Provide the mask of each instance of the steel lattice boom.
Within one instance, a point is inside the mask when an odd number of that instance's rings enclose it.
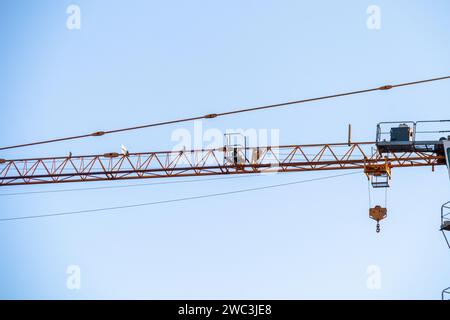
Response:
[[[424,166],[433,166],[445,164],[445,159],[443,155],[437,153],[412,150],[407,152],[388,152],[381,154],[376,150],[374,142],[363,142],[359,143],[345,143],[275,146],[252,148],[231,148],[225,147],[217,149],[150,152],[123,154],[111,153],[102,155],[72,156],[44,158],[6,160],[0,160],[0,186],[73,182],[155,178],[218,175],[233,174],[246,174],[266,172],[287,172],[356,169],[365,169],[369,166],[386,165],[390,168]]]

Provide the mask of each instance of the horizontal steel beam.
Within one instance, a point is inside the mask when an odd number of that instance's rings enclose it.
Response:
[[[290,172],[353,169],[363,169],[368,164],[382,164],[388,162],[390,168],[424,166],[435,166],[445,164],[445,160],[443,156],[430,152],[421,152],[417,151],[380,154],[376,151],[375,144],[366,142],[360,143],[346,143],[276,146],[272,146],[253,148],[223,148],[203,150],[189,150],[134,153],[126,155],[119,155],[112,153],[101,155],[79,156],[6,160],[0,163],[0,186],[96,181],[159,178],[237,174],[252,174],[266,172]]]

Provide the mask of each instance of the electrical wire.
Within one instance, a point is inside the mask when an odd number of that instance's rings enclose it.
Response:
[[[208,181],[226,180],[231,179],[245,178],[256,177],[261,177],[265,175],[254,174],[252,175],[239,175],[231,176],[216,178],[210,178],[194,179],[175,181],[170,181],[147,183],[131,184],[123,185],[107,186],[89,187],[79,188],[61,189],[41,191],[29,191],[25,192],[5,193],[0,193],[0,197],[7,196],[14,196],[36,194],[40,194],[59,193],[64,192],[87,191],[97,190],[114,189],[126,188],[135,187],[139,187],[155,185],[177,184],[186,183],[190,183]]]
[[[188,197],[159,201],[136,204],[119,206],[100,208],[56,213],[37,215],[24,216],[5,218],[1,218],[0,222],[31,219],[46,218],[60,216],[65,216],[91,213],[104,212],[106,211],[141,207],[153,205],[172,203],[193,200],[229,195],[242,193],[263,190],[288,186],[310,182],[336,178],[349,175],[360,174],[360,172],[351,172],[342,174],[328,176],[322,177],[279,184],[265,186],[231,191]]]
[[[92,133],[80,135],[40,141],[4,147],[1,147],[0,150],[4,150],[51,143],[85,138],[102,136],[108,134],[123,132],[147,128],[161,126],[178,123],[204,119],[210,119],[230,115],[266,109],[276,108],[298,104],[328,99],[359,94],[382,90],[389,90],[395,88],[415,85],[430,82],[450,79],[450,75],[449,76],[441,77],[422,80],[378,87],[354,91],[318,97],[275,104],[259,106],[256,107],[239,109],[231,111],[219,113],[213,113],[205,115],[179,119],[136,126],[105,131],[99,131]]]

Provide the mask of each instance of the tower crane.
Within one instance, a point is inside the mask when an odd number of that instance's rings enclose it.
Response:
[[[195,176],[232,175],[248,175],[273,172],[293,172],[339,170],[362,170],[373,188],[389,188],[393,169],[407,167],[430,167],[433,171],[436,166],[448,165],[450,170],[450,128],[435,130],[421,130],[423,126],[444,124],[450,127],[450,120],[429,120],[423,121],[382,122],[377,124],[375,141],[353,142],[351,138],[351,126],[349,125],[348,141],[340,143],[332,143],[274,146],[247,146],[246,139],[244,145],[230,144],[231,139],[226,139],[227,143],[220,148],[147,152],[130,152],[123,144],[120,153],[112,152],[90,155],[74,155],[70,153],[65,156],[5,159],[0,157],[0,187],[24,185],[59,184],[63,183],[141,179],[171,178]],[[99,131],[88,134],[5,147],[0,147],[0,151],[10,149],[90,137],[98,137],[109,134],[196,120],[209,119],[240,113],[280,107],[377,91],[449,79],[450,76],[441,77],[336,94],[314,98],[211,114],[200,116],[107,131]],[[450,205],[448,201],[441,208],[441,230],[450,249],[450,243],[446,235],[450,230]],[[381,205],[369,206],[369,217],[377,222],[376,231],[380,231],[379,222],[387,217],[387,208]],[[442,291],[442,298],[450,293],[450,287]]]
[[[111,152],[103,154],[75,156],[71,154],[59,157],[16,159],[0,159],[0,187],[7,186],[119,180],[169,178],[196,176],[229,175],[244,175],[274,172],[293,172],[360,169],[365,173],[373,188],[387,188],[394,168],[430,166],[433,171],[436,166],[445,165],[444,143],[448,138],[439,136],[429,140],[421,140],[417,138],[420,133],[435,134],[450,133],[450,130],[428,131],[420,131],[420,125],[450,123],[450,119],[437,121],[397,122],[382,122],[377,125],[376,141],[370,142],[352,142],[350,135],[346,143],[338,143],[251,147],[247,146],[226,145],[220,148],[191,150],[164,151],[132,153],[128,151],[119,153]],[[377,231],[379,231],[379,222],[386,217],[386,208],[378,206],[369,209],[369,216],[377,222]]]
[[[363,170],[373,188],[388,188],[393,168],[429,166],[433,170],[437,166],[446,164],[446,155],[450,156],[443,148],[450,136],[435,136],[439,134],[449,134],[450,130],[426,131],[417,129],[423,125],[449,123],[450,120],[422,121],[382,122],[377,125],[375,141],[361,142],[351,142],[351,126],[349,125],[348,141],[344,143],[336,143],[272,146],[255,146],[249,147],[245,141],[244,145],[233,145],[227,142],[225,146],[211,149],[183,150],[132,153],[122,144],[121,153],[113,152],[91,155],[70,155],[56,157],[34,158],[0,159],[0,187],[5,186],[49,184],[76,182],[103,181],[135,179],[168,178],[194,176],[229,175],[255,174],[265,172],[291,172],[357,169]],[[210,114],[199,116],[106,131],[98,131],[93,133],[4,147],[0,147],[0,151],[4,150],[78,139],[172,124],[196,120],[210,119],[247,112],[291,106],[310,102],[391,89],[450,79],[450,76],[440,77],[346,92],[319,97]],[[387,216],[387,208],[378,205],[369,209],[369,217],[377,221],[377,232],[379,232],[379,222]],[[441,231],[448,231],[449,226],[442,224]],[[427,138],[419,138],[419,134],[428,134]]]

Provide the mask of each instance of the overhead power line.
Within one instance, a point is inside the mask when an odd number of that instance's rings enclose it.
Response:
[[[1,218],[0,222],[4,222],[8,221],[33,219],[54,217],[61,216],[77,215],[81,214],[103,212],[114,210],[134,208],[148,206],[152,205],[163,204],[193,200],[215,197],[262,190],[294,185],[298,184],[329,179],[356,174],[360,174],[360,172],[352,172],[343,174],[333,175],[305,180],[295,181],[292,182],[265,186],[253,188],[243,189],[225,192],[209,194],[204,195],[180,198],[151,202],[137,204],[99,208],[75,211],[71,211],[56,213],[37,215],[24,216],[5,218]]]
[[[205,178],[184,180],[174,181],[168,181],[148,183],[141,183],[121,185],[108,186],[88,187],[80,188],[58,189],[54,190],[32,191],[21,192],[7,193],[0,193],[0,197],[11,196],[15,196],[37,194],[61,193],[66,192],[87,191],[98,190],[117,189],[135,187],[140,187],[156,185],[178,184],[187,183],[214,181],[221,180],[238,179],[254,177],[262,177],[266,175],[260,175],[247,175],[225,176],[214,178]]]
[[[235,114],[267,109],[282,107],[316,101],[330,99],[340,97],[361,94],[381,90],[389,90],[395,88],[415,85],[430,82],[450,79],[450,76],[422,80],[378,87],[330,95],[281,103],[234,110],[225,112],[208,114],[206,115],[167,121],[136,126],[105,131],[97,131],[92,133],[80,135],[40,141],[4,147],[1,147],[0,150],[4,150],[51,143],[85,138],[102,136],[109,134],[129,131],[153,127],[161,126],[178,123],[204,119],[210,119]]]

